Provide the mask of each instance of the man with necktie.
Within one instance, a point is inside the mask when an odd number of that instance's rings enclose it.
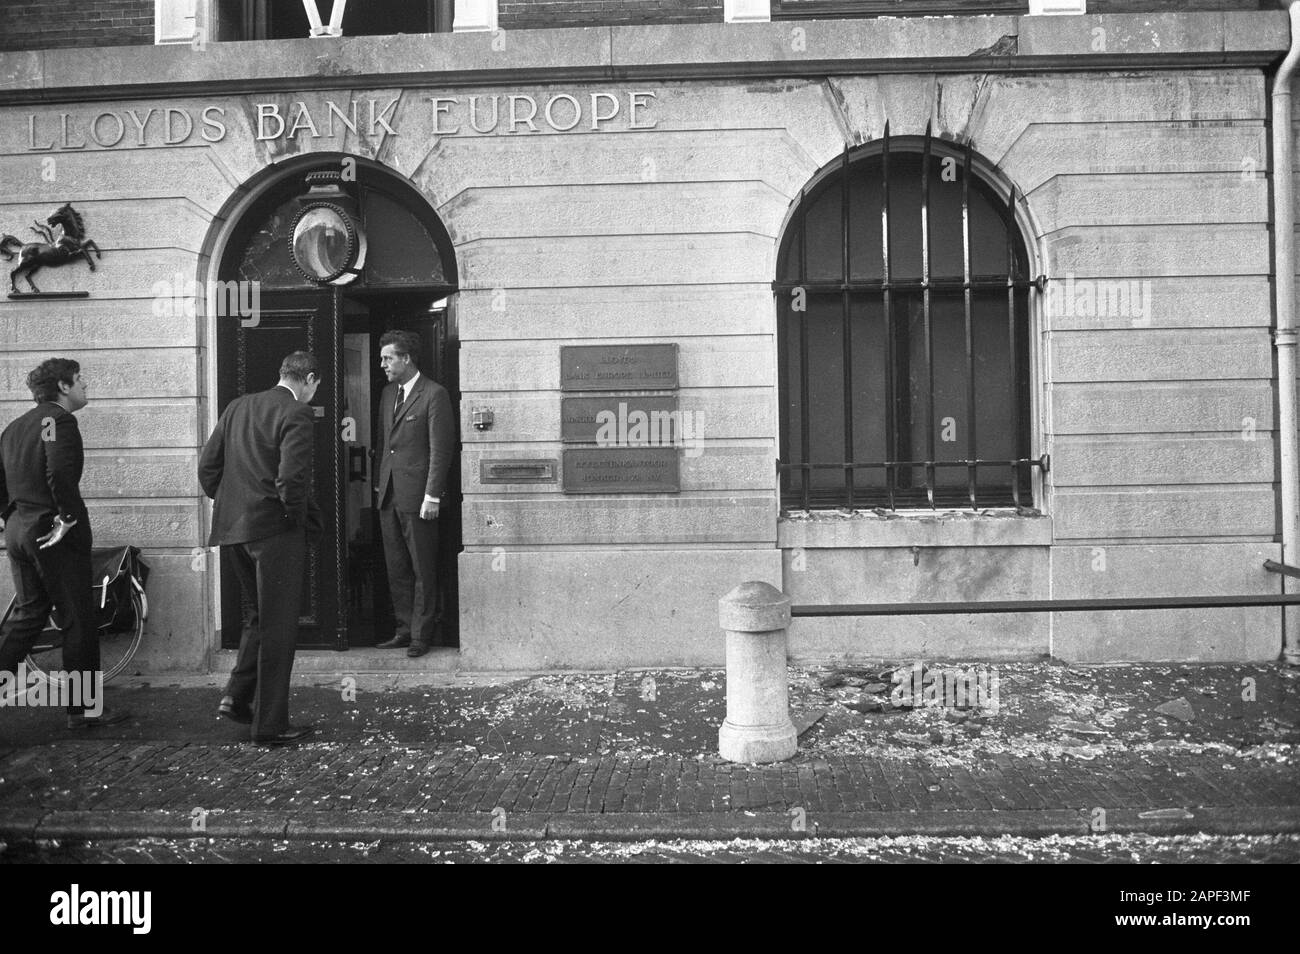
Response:
[[[389,382],[381,396],[380,457],[377,492],[387,570],[396,621],[395,635],[376,648],[406,648],[408,657],[422,656],[437,639],[437,522],[456,445],[454,414],[447,389],[420,372],[416,363],[421,339],[413,332],[397,330],[385,333],[381,339],[381,367]]]

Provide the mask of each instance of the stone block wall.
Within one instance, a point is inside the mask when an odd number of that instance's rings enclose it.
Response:
[[[463,513],[462,640],[465,667],[512,669],[718,663],[717,598],[747,578],[781,584],[797,603],[1268,593],[1279,586],[1259,565],[1279,555],[1269,279],[1268,102],[1263,69],[1240,67],[941,74],[918,65],[893,74],[540,84],[522,72],[516,84],[338,88],[7,105],[0,109],[0,180],[11,186],[0,230],[14,233],[71,199],[105,254],[95,274],[79,263],[41,275],[42,288],[90,290],[88,301],[0,302],[0,427],[29,404],[21,376],[51,352],[77,356],[90,384],[85,488],[98,541],[142,544],[157,572],[147,667],[197,669],[212,641],[211,567],[201,556],[203,505],[192,473],[210,419],[212,325],[202,317],[159,313],[151,289],[161,279],[202,277],[205,241],[232,193],[275,160],[310,152],[368,155],[412,180],[449,227],[463,285],[453,304],[460,344]],[[892,134],[966,141],[1020,191],[1024,236],[1051,291],[1035,308],[1035,432],[1054,462],[1037,517],[995,523],[856,517],[826,531],[777,518],[775,308],[771,288],[782,224],[805,184],[846,147],[880,139],[888,119]],[[555,485],[481,483],[481,461],[560,456],[560,348],[567,343],[677,343],[680,407],[703,416],[703,454],[682,460],[681,494],[567,496]],[[1279,611],[1272,609],[797,621],[790,638],[796,659],[1053,654],[1069,659],[1273,659],[1280,641]],[[840,33],[852,49],[972,51],[1002,36],[1007,21],[865,21],[808,30],[810,47],[827,57]],[[389,115],[398,135],[334,132],[257,140],[258,104],[275,103],[283,114],[350,98],[400,101]],[[230,48],[117,51],[116,75],[145,81],[168,63],[244,77],[317,52],[304,42],[251,45],[226,67]],[[732,29],[684,26],[667,44],[641,30],[612,31],[622,59],[715,55],[718,33],[791,53],[780,26]],[[379,41],[393,63],[426,65],[430,38],[342,43],[337,65],[372,64]],[[539,65],[596,61],[600,31],[568,31],[544,39]],[[1090,55],[1090,24],[1065,22],[1027,39],[1053,51]],[[437,37],[459,64],[497,61],[484,37]],[[1162,19],[1149,26],[1166,49],[1187,30],[1226,18]],[[96,117],[154,111],[141,146],[128,117],[122,141],[106,146],[117,122]],[[165,108],[184,110],[197,121],[184,141],[168,143]],[[489,132],[470,129],[468,98],[503,110]],[[497,426],[479,433],[468,422],[474,406],[492,407]],[[197,117],[218,106],[225,132],[212,142]],[[1128,290],[1128,309],[1101,304],[1118,288]],[[620,112],[592,129],[593,95],[604,112]],[[457,100],[446,114],[434,112],[431,97]],[[58,144],[64,112],[72,145]],[[630,95],[647,104],[631,122]],[[507,55],[533,56],[523,39]]]

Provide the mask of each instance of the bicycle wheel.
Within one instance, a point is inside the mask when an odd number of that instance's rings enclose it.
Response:
[[[128,667],[142,640],[147,614],[147,602],[142,590],[133,585],[131,592],[134,625],[123,629],[99,629],[100,666],[105,683],[120,674]],[[29,669],[48,679],[50,671],[63,671],[62,646],[62,632],[52,619],[30,651],[26,661]],[[66,680],[59,679],[60,686]]]

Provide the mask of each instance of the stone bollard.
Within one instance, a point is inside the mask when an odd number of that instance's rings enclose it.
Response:
[[[789,715],[787,665],[787,630],[790,620],[790,601],[783,593],[766,582],[745,582],[719,600],[720,623],[726,634],[726,680],[727,716],[719,732],[719,753],[726,761],[746,763],[768,763],[789,759],[797,753],[797,733]]]

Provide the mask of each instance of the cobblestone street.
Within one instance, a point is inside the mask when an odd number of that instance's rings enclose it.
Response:
[[[716,731],[725,714],[724,681],[718,671],[559,675],[411,688],[305,686],[295,690],[295,707],[319,727],[313,742],[282,751],[242,742],[241,728],[215,717],[216,688],[144,687],[117,689],[117,701],[133,709],[135,720],[88,736],[67,734],[47,710],[8,709],[0,723],[0,828],[14,846],[36,839],[69,843],[106,838],[255,838],[324,843],[518,841],[818,839],[900,836],[1101,836],[1132,834],[1275,835],[1300,832],[1296,764],[1297,678],[1281,667],[1119,667],[1084,669],[1047,664],[997,666],[1002,689],[998,708],[892,707],[870,670],[791,670],[792,709],[805,730],[795,759],[767,766],[731,764],[716,755]],[[1295,848],[1284,842],[1262,850],[1271,859]]]

